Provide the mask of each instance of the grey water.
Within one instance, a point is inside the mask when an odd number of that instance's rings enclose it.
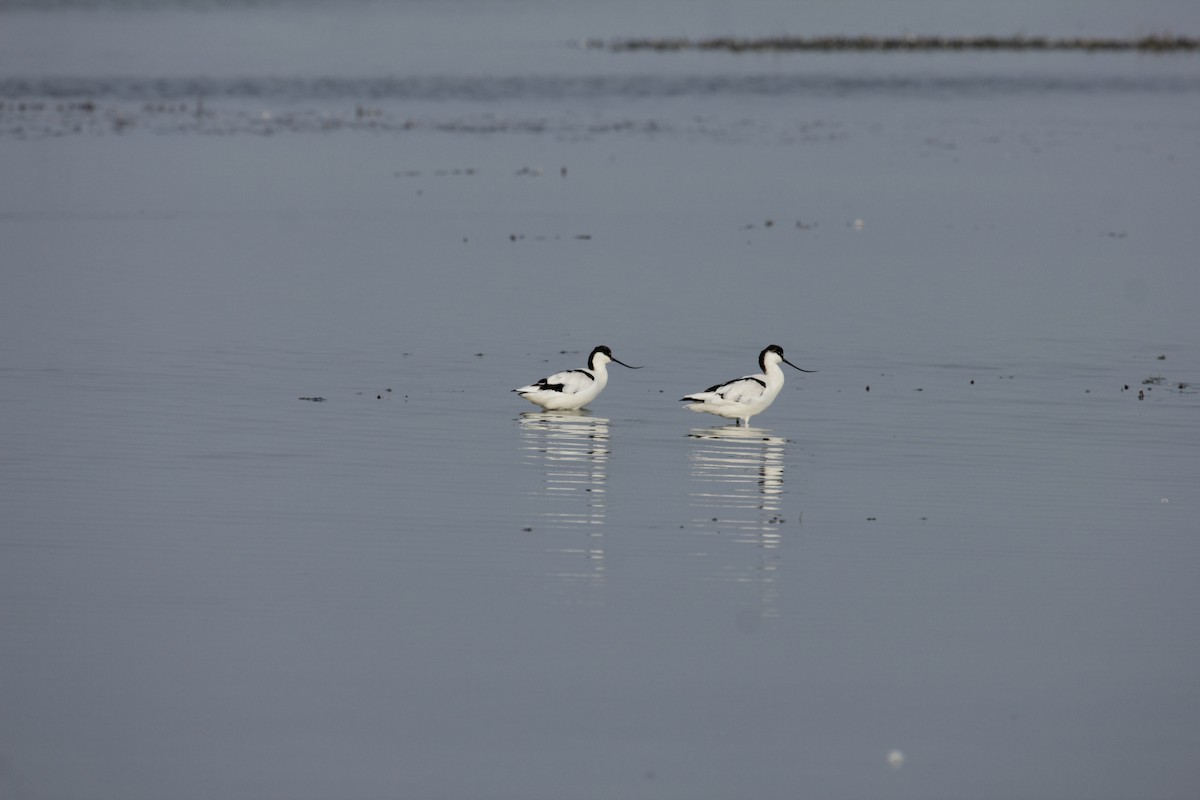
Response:
[[[1200,58],[1117,54],[617,54],[578,46],[591,37],[801,33],[1127,35],[1200,29],[1191,4],[692,3],[402,2],[77,2],[0,4],[0,798],[728,798],[1193,798],[1200,781],[1200,394],[1200,225]],[[775,342],[803,369],[749,429],[681,409],[682,395],[755,370],[758,351]],[[509,389],[583,362],[598,343],[641,371],[612,366],[609,386],[585,413],[541,413]]]

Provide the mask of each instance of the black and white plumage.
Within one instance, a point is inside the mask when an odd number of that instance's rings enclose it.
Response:
[[[710,387],[706,390],[682,397],[682,401],[690,403],[684,407],[695,412],[709,413],[728,419],[736,419],[740,425],[749,425],[750,418],[760,413],[770,406],[784,385],[784,374],[778,364],[785,363],[802,372],[816,372],[798,367],[786,359],[781,347],[771,344],[761,352],[759,358],[761,374],[746,376]]]
[[[587,368],[558,372],[529,385],[514,389],[521,397],[547,410],[574,410],[582,408],[595,399],[606,386],[608,379],[606,364],[612,361],[632,369],[641,369],[617,360],[608,346],[596,346],[589,356]]]

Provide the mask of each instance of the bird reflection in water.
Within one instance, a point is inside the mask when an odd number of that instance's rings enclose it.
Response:
[[[733,543],[755,545],[755,558],[749,563],[737,558],[724,558],[721,577],[730,581],[756,583],[761,590],[761,617],[777,617],[775,600],[783,526],[788,521],[783,512],[785,454],[786,440],[763,428],[728,426],[693,429],[688,437],[696,440],[690,452],[691,493],[690,504],[699,513],[692,523],[703,532]]]
[[[688,435],[699,441],[691,452],[691,473],[695,487],[691,494],[693,506],[713,511],[723,528],[777,534],[779,525],[786,521],[782,515],[784,459],[786,439],[772,435],[766,429],[728,425],[713,428],[695,429]],[[714,514],[710,514],[698,523],[712,524]],[[776,534],[762,543],[767,547]]]
[[[545,552],[561,557],[551,568],[549,577],[565,582],[584,582],[601,586],[604,578],[607,462],[610,456],[608,419],[594,416],[589,411],[544,411],[523,413],[519,418],[525,458],[537,464],[544,478],[542,489],[531,494],[536,498],[538,523],[530,532],[538,532],[541,528],[581,531],[585,538],[565,541],[558,534],[548,541]]]

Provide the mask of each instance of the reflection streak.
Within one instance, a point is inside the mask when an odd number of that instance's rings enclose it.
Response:
[[[745,531],[774,532],[781,521],[785,448],[786,440],[760,428],[729,425],[712,428],[694,429],[689,436],[700,441],[690,452],[691,473],[695,487],[691,494],[693,506],[725,512],[725,516],[718,516],[716,521]],[[695,522],[702,524],[712,524],[712,516]]]
[[[752,564],[738,564],[736,559],[728,563],[720,577],[734,583],[756,584],[760,587],[761,617],[777,617],[777,583],[784,517],[782,511],[786,439],[772,435],[765,429],[731,425],[693,429],[689,436],[697,441],[690,452],[690,471],[693,487],[690,493],[692,507],[703,510],[704,516],[692,520],[697,527],[714,535],[733,530],[732,542],[754,544],[756,556]]]
[[[536,514],[544,527],[563,530],[583,530],[587,540],[566,545],[555,541],[546,548],[546,552],[566,557],[572,565],[564,569],[557,565],[550,573],[550,577],[565,581],[584,581],[598,585],[603,583],[606,551],[603,530],[606,514],[607,463],[609,459],[609,420],[583,411],[531,411],[520,415],[519,421],[525,459],[538,465],[543,477],[542,489],[532,493],[538,500]]]

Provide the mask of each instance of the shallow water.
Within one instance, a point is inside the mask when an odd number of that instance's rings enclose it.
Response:
[[[450,39],[477,60],[429,78],[371,66],[363,50],[331,69],[286,71],[288,50],[245,51],[233,67],[199,47],[203,33],[256,19],[315,37],[311,8],[122,11],[129,30],[202,28],[180,42],[183,70],[136,49],[110,55],[119,68],[94,70],[103,50],[74,51],[70,71],[6,67],[0,112],[0,499],[0,794],[19,798],[284,797],[1191,797],[1200,776],[1200,626],[1196,621],[1200,345],[1196,326],[1200,61],[1109,56],[732,59],[601,55],[568,46],[563,16],[538,40],[531,4],[480,55],[470,47],[487,27]],[[681,395],[747,372],[771,341],[813,375],[790,372],[780,399],[747,430],[680,409]],[[641,371],[618,368],[589,413],[543,415],[508,390],[583,360],[601,342]],[[19,20],[70,39],[78,5]],[[348,17],[349,29],[394,17],[375,4]],[[506,60],[528,38],[549,61]],[[427,10],[424,24],[447,32],[458,19]],[[210,81],[196,115],[193,81]]]

